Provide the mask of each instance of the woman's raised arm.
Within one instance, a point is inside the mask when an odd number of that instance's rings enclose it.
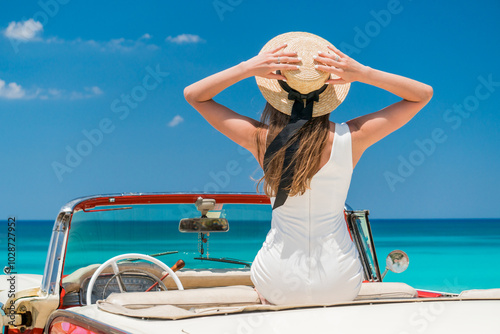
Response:
[[[316,60],[326,65],[318,65],[317,69],[336,74],[340,79],[332,79],[327,81],[334,84],[358,81],[384,89],[404,99],[378,111],[352,119],[348,123],[351,129],[353,145],[356,143],[357,152],[354,152],[355,148],[353,146],[353,154],[360,156],[367,148],[404,125],[428,103],[432,97],[433,91],[431,86],[408,78],[373,69],[360,64],[334,47],[329,45],[330,49],[334,51],[336,55],[319,54]]]
[[[265,52],[239,64],[194,83],[184,89],[184,95],[186,99],[213,127],[241,146],[252,152],[256,151],[255,143],[253,140],[255,134],[255,130],[259,122],[251,118],[241,115],[226,107],[214,101],[212,98],[223,90],[241,80],[253,76],[260,76],[268,78],[285,79],[284,76],[273,73],[272,71],[296,69],[296,65],[286,64],[288,63],[301,61],[297,58],[295,53],[277,53],[287,45],[283,45],[269,52]],[[277,64],[278,55],[280,58],[280,64]]]

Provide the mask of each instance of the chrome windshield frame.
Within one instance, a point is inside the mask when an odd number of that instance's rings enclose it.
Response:
[[[360,256],[360,260],[363,267],[365,280],[376,282],[382,282],[382,278],[376,253],[376,249],[368,216],[369,214],[369,210],[353,210],[347,206],[345,210],[347,223],[349,229],[353,240]],[[363,217],[366,222],[367,231],[368,235],[366,237],[370,240],[367,245],[370,249],[366,249],[366,243],[364,242],[362,233],[358,227],[356,221],[358,217]],[[371,253],[370,257],[368,256],[367,252]],[[372,258],[373,262],[369,260]]]
[[[143,196],[160,196],[164,195],[173,196],[177,195],[182,196],[189,195],[196,196],[224,196],[241,195],[255,198],[262,203],[270,201],[263,195],[259,195],[254,193],[210,193],[188,192],[168,192],[166,193],[122,193],[87,196],[74,199],[63,205],[55,221],[45,263],[44,272],[41,283],[40,288],[42,295],[59,295],[62,277],[64,261],[66,254],[66,248],[72,217],[75,210],[79,210],[84,202],[100,199],[109,199],[109,204],[112,205],[116,199],[127,197],[133,197],[139,199]]]
[[[71,217],[71,212],[62,211],[59,214],[54,224],[53,230],[45,264],[44,272],[41,284],[41,290],[42,294],[59,295],[59,291],[58,287],[60,283],[64,254],[65,246],[66,245],[69,228],[69,224]]]

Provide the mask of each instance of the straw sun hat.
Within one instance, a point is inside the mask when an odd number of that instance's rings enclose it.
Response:
[[[334,54],[326,45],[333,45],[326,40],[316,35],[305,32],[289,32],[277,36],[267,42],[259,53],[270,51],[286,43],[286,47],[276,53],[287,52],[297,52],[297,56],[302,58],[301,62],[293,64],[301,65],[299,70],[287,70],[280,73],[287,78],[286,83],[291,88],[303,94],[307,94],[323,87],[328,79],[335,79],[339,76],[318,70],[313,66],[319,63],[314,60],[313,56],[319,54],[316,52],[321,51],[325,53]],[[256,76],[257,84],[265,99],[275,108],[285,114],[291,115],[293,105],[294,101],[288,98],[289,93],[284,89],[278,80],[265,78]],[[318,117],[329,113],[339,106],[344,100],[350,88],[350,83],[344,84],[329,84],[319,96],[319,101],[314,102],[313,112],[312,117]]]

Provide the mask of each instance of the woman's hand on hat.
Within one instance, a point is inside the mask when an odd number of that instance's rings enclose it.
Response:
[[[273,73],[277,70],[283,71],[286,70],[295,70],[299,69],[299,66],[293,63],[299,63],[302,59],[294,52],[278,52],[288,45],[284,44],[270,51],[264,52],[244,62],[243,65],[248,76],[258,76],[270,79],[286,80],[286,77],[280,74]]]
[[[334,74],[340,78],[337,79],[330,79],[325,82],[329,84],[343,84],[356,81],[360,81],[365,72],[368,67],[361,64],[348,56],[333,46],[328,45],[328,48],[332,50],[335,54],[319,52],[315,59],[319,64],[314,66],[319,70]]]

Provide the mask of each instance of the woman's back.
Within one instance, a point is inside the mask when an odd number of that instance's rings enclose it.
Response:
[[[362,65],[319,36],[303,32],[291,32],[277,36],[266,43],[258,55],[237,65],[192,84],[184,90],[185,99],[215,128],[239,145],[250,151],[265,170],[264,187],[268,195],[277,194],[277,198],[272,198],[273,210],[272,227],[252,266],[252,279],[261,295],[275,304],[327,304],[334,301],[354,299],[361,284],[362,269],[356,249],[349,236],[343,214],[343,208],[351,178],[352,170],[366,149],[403,126],[429,102],[433,93],[432,87],[417,81]],[[332,134],[331,123],[326,148],[323,141],[328,130],[327,116],[344,101],[351,83],[356,81],[375,86],[401,97],[403,99],[380,110],[351,119],[347,124],[335,124],[335,134]],[[247,77],[255,77],[260,90],[267,102],[260,122],[236,112],[214,101],[213,97],[229,86]],[[262,129],[267,126],[275,138],[262,150]],[[300,136],[293,137],[301,130]]]
[[[350,238],[344,218],[343,210],[352,174],[351,134],[347,123],[335,124],[335,132],[329,160],[311,179],[310,188],[301,196],[289,196],[284,204],[273,211],[271,229],[262,248],[257,255],[252,266],[252,280],[259,292],[270,302],[276,304],[328,304],[333,302],[354,299],[359,291],[362,279],[362,269],[355,246]],[[275,197],[271,197],[271,203],[274,204]]]

